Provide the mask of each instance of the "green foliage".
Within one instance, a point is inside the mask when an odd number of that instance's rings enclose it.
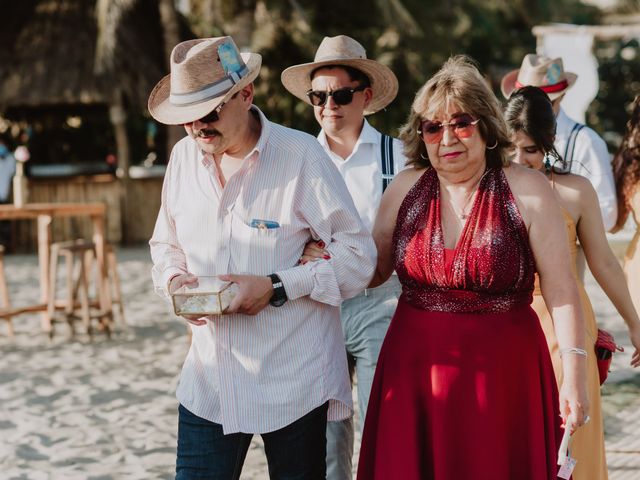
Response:
[[[310,107],[289,94],[280,83],[280,74],[287,66],[312,61],[317,47],[324,36],[348,34],[364,45],[368,56],[390,66],[400,80],[400,88],[396,100],[384,111],[370,117],[371,124],[393,135],[406,119],[415,91],[453,54],[466,54],[474,58],[497,92],[501,76],[512,68],[517,68],[525,54],[535,51],[535,39],[531,32],[533,26],[553,21],[593,23],[598,20],[598,11],[575,0],[540,0],[536,2],[496,0],[479,1],[475,0],[429,1],[421,0],[365,0],[354,2],[339,0],[307,1],[265,0],[256,4],[251,48],[263,54],[263,68],[256,85],[256,103],[267,112],[271,120],[315,134],[319,129]],[[225,18],[216,23],[228,26],[231,19]],[[250,9],[252,2],[246,1],[241,4]]]
[[[600,86],[598,94],[587,113],[588,124],[601,133],[608,144],[611,151],[615,151],[621,141],[625,126],[631,112],[627,110],[634,98],[640,91],[640,46],[638,40],[620,41],[602,43],[598,44],[596,55],[599,59],[599,72]]]

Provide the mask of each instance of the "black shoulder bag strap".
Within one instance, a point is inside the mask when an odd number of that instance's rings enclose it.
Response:
[[[585,126],[585,125],[576,122],[573,127],[569,136],[566,146],[563,158],[563,172],[571,172],[574,152],[575,150],[576,140],[579,133]]]
[[[394,177],[395,170],[394,169],[393,146],[393,138],[385,134],[381,134],[381,160],[382,182],[382,189],[383,193]]]

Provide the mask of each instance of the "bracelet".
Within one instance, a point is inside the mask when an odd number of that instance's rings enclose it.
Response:
[[[560,356],[562,356],[565,354],[574,354],[582,356],[587,357],[587,353],[586,350],[580,348],[574,347],[570,347],[572,348],[561,348],[560,351]]]

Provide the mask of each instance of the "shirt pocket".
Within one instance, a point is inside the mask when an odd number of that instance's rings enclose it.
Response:
[[[277,248],[282,237],[282,227],[274,228],[258,228],[249,226],[251,219],[244,219],[235,213],[232,217],[231,226],[232,230],[231,235],[232,242],[231,251],[232,268],[235,273],[259,275],[267,275],[274,272],[277,260]]]

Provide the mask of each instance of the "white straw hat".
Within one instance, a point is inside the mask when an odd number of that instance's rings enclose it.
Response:
[[[170,74],[161,79],[151,92],[148,102],[148,109],[153,118],[162,123],[172,125],[188,123],[203,117],[225,102],[234,94],[252,82],[258,75],[261,65],[261,55],[253,53],[240,53],[231,36],[184,41],[175,46],[171,54],[171,67]]]
[[[535,86],[545,91],[551,100],[557,98],[565,93],[575,82],[577,78],[576,74],[564,71],[562,59],[558,58],[552,59],[544,56],[532,54],[528,54],[524,58],[520,69],[513,70],[504,76],[501,82],[501,89],[505,98],[509,98],[513,91],[526,86]]]
[[[295,96],[311,105],[307,93],[311,88],[311,73],[317,68],[327,65],[337,65],[348,66],[358,69],[369,78],[373,92],[373,97],[363,114],[368,115],[385,108],[397,95],[398,87],[398,80],[392,71],[386,66],[374,60],[367,59],[364,47],[354,39],[344,35],[332,37],[325,37],[318,48],[313,62],[292,66],[284,70],[281,75],[281,80],[286,89]]]

